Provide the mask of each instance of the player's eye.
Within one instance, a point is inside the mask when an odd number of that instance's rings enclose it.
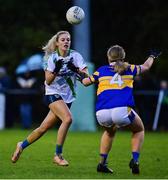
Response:
[[[59,40],[64,42],[65,40],[65,38],[62,38]]]

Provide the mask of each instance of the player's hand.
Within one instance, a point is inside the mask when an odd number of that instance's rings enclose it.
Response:
[[[81,83],[83,79],[88,77],[88,74],[87,74],[83,72],[79,72],[77,75],[77,78]]]
[[[155,59],[159,57],[162,53],[161,51],[155,50],[150,50],[150,54],[149,57],[151,57]]]
[[[58,73],[62,67],[63,65],[63,60],[61,59],[57,61],[56,60],[54,72],[55,74],[59,74]]]
[[[69,61],[67,65],[68,68],[72,71],[76,73],[78,73],[79,72],[79,68],[74,65],[72,61]]]

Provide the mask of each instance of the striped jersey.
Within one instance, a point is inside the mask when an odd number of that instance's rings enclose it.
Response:
[[[132,107],[134,106],[133,89],[134,76],[138,75],[140,72],[140,65],[130,65],[127,70],[124,71],[122,75],[120,75],[114,71],[114,67],[111,65],[107,65],[101,67],[90,76],[90,78],[92,82],[96,82],[98,83],[97,94],[96,111],[104,109],[111,109],[111,108],[127,106]]]

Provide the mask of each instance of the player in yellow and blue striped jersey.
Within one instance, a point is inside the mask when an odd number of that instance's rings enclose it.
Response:
[[[100,148],[100,162],[97,167],[97,172],[113,173],[113,170],[107,167],[107,161],[108,153],[110,152],[113,140],[115,135],[116,129],[122,127],[126,127],[132,131],[131,145],[132,153],[132,158],[129,164],[133,174],[139,174],[139,160],[140,150],[144,140],[144,126],[141,119],[138,115],[133,109],[134,105],[133,88],[134,77],[150,69],[152,65],[154,60],[160,55],[160,52],[153,51],[147,59],[142,65],[133,65],[125,62],[125,50],[120,46],[117,45],[110,47],[107,53],[108,61],[109,64],[101,67],[96,70],[90,77],[86,78],[81,78],[82,83],[86,86],[90,85],[94,83],[98,83],[97,93],[96,110],[96,115],[98,123],[105,128],[104,132],[101,139]]]

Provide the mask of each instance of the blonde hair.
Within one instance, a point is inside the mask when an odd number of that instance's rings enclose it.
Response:
[[[109,63],[115,62],[114,67],[114,71],[120,74],[122,74],[129,66],[130,65],[126,62],[124,62],[125,57],[125,53],[124,49],[120,46],[119,45],[116,45],[112,46],[108,49],[107,54],[108,59]]]
[[[60,32],[56,32],[58,33],[54,35],[48,42],[43,48],[42,46],[42,50],[45,52],[45,56],[46,56],[52,53],[56,50],[57,47],[56,42],[58,42],[58,40],[60,36],[60,35],[64,34],[68,34],[70,37],[70,33],[67,31],[58,31]]]

